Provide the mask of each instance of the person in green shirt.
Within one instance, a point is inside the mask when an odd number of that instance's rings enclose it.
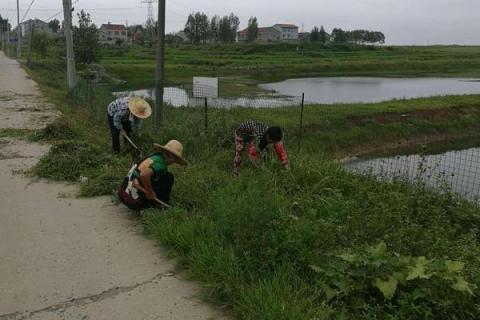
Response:
[[[168,170],[168,166],[175,163],[183,165],[188,163],[182,158],[183,150],[182,144],[176,140],[171,140],[165,145],[154,144],[154,148],[156,152],[133,166],[130,170],[127,176],[123,181],[118,191],[118,195],[121,201],[129,208],[135,210],[141,210],[146,208],[155,206],[170,207],[169,203],[171,190],[174,183],[174,176]]]

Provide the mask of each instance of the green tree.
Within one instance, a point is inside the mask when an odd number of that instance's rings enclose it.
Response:
[[[236,40],[238,29],[239,31],[240,20],[238,16],[233,13],[232,12],[228,18],[231,32],[229,42],[233,42]]]
[[[239,17],[232,13],[228,16],[223,16],[219,21],[219,40],[224,43],[230,43],[235,41],[238,30],[240,23]]]
[[[327,43],[329,40],[330,36],[325,30],[323,26],[322,25],[319,31],[319,42],[323,44]]]
[[[258,33],[258,27],[257,18],[255,17],[251,17],[248,22],[247,35],[247,41],[249,42],[253,42],[257,39]]]
[[[190,39],[192,43],[197,44],[201,42],[206,42],[210,35],[211,27],[208,16],[205,14],[200,12],[196,12],[189,15],[187,22],[184,29],[186,36]]]
[[[332,39],[335,43],[346,43],[348,40],[348,33],[343,30],[339,28],[336,28],[332,30],[332,35],[331,33]]]
[[[60,26],[60,21],[56,19],[54,19],[48,22],[48,26],[51,30],[51,31],[55,33],[59,30]]]
[[[99,56],[100,47],[98,39],[98,30],[95,24],[93,24],[90,15],[82,10],[81,12],[77,14],[78,18],[78,26],[73,27],[73,34],[75,57],[77,62],[84,64],[89,64],[98,60]]]
[[[312,42],[316,42],[320,41],[320,34],[319,30],[317,26],[314,26],[310,34],[310,41]]]
[[[48,50],[49,44],[50,46],[50,41],[48,36],[46,32],[35,32],[32,41],[32,49],[36,54],[41,56],[42,58],[46,58]]]
[[[213,16],[210,22],[209,39],[213,41],[214,42],[218,42],[219,40],[219,23],[220,17],[216,15],[214,16]]]

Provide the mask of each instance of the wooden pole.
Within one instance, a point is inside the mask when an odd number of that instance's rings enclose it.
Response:
[[[301,108],[300,120],[299,131],[299,148],[300,150],[303,138],[303,128],[304,110],[304,105],[305,95],[306,94],[302,93]]]
[[[205,115],[205,135],[209,134],[208,133],[208,99],[207,97],[203,98],[205,99],[204,109]]]
[[[73,47],[72,24],[72,11],[71,0],[63,0],[64,20],[64,32],[66,40],[67,54],[67,75],[68,87],[70,90],[74,88],[76,84],[76,74],[74,54]]]
[[[156,106],[155,111],[155,117],[154,122],[155,128],[158,125],[163,123],[164,111],[163,99],[164,91],[164,67],[165,45],[165,9],[166,7],[165,0],[159,0],[158,15],[157,55],[156,79],[155,90],[155,102]]]

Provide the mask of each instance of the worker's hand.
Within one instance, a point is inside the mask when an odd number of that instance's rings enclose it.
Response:
[[[157,200],[157,196],[156,195],[153,191],[148,191],[144,193],[146,194],[145,195],[148,200],[155,201]]]
[[[290,169],[289,165],[287,164],[285,165],[284,166],[285,170],[289,171]]]
[[[123,137],[127,136],[126,132],[123,130],[121,130],[120,133],[121,136]]]

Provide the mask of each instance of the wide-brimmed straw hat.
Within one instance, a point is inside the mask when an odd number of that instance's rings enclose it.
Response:
[[[151,107],[148,102],[143,99],[135,96],[130,98],[128,103],[128,107],[131,113],[136,117],[142,119],[148,118],[152,113],[152,111]]]
[[[176,162],[182,165],[188,165],[187,161],[182,158],[183,150],[183,146],[179,141],[175,140],[171,140],[165,145],[155,144],[153,145],[155,150],[167,152],[171,154],[176,158]]]

